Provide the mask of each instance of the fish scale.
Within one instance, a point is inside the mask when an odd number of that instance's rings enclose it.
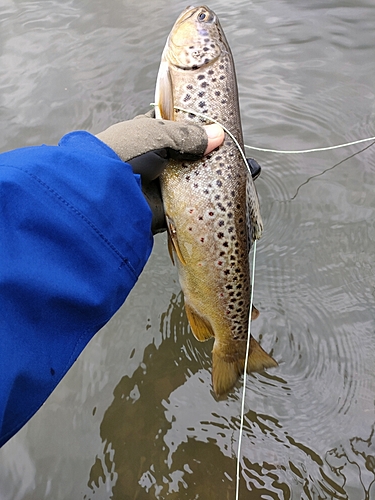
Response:
[[[248,257],[251,241],[261,235],[262,224],[256,190],[238,147],[227,133],[223,144],[199,161],[181,161],[171,160],[161,178],[162,193],[168,228],[171,254],[178,267],[180,283],[185,296],[185,307],[190,325],[196,338],[202,341],[214,336],[213,359],[213,383],[216,394],[226,393],[235,383],[244,366],[250,305],[250,277]],[[205,6],[186,9],[177,20],[169,36],[163,53],[157,81],[156,95],[157,117],[202,123],[207,121],[196,113],[215,119],[229,130],[243,150],[243,142],[234,65],[230,49],[216,15]],[[252,339],[249,360],[250,371],[276,365],[275,361],[263,351],[256,340]],[[175,108],[182,108],[193,112],[188,113]]]

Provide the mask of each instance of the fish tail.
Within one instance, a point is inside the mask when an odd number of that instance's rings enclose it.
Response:
[[[230,391],[244,371],[245,359],[242,348],[242,354],[233,355],[229,357],[223,352],[221,352],[219,343],[215,342],[212,354],[213,365],[212,372],[212,380],[214,390],[217,396],[224,395]],[[259,372],[265,369],[278,366],[278,364],[270,355],[266,353],[255,339],[251,338],[250,347],[250,352],[248,360],[247,372]]]

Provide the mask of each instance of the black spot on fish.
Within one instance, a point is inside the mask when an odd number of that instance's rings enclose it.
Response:
[[[201,85],[202,88],[206,88],[208,85],[208,83],[207,82],[203,82]]]
[[[205,92],[201,91],[199,93],[198,91],[198,96],[201,97],[203,97],[205,94]]]
[[[223,220],[219,220],[218,224],[220,227],[224,226],[224,221]]]
[[[223,251],[221,251],[219,255],[220,257],[221,255],[221,257],[225,255],[225,252]]]
[[[198,68],[198,66],[197,65],[193,65],[192,68],[192,70],[197,70]]]
[[[197,78],[199,79],[197,80],[203,80],[205,77],[205,75],[201,74],[200,75],[199,74]]]
[[[216,183],[217,186],[220,187],[222,186],[222,182],[219,180],[217,180]]]
[[[222,171],[219,169],[220,170],[216,170],[216,172],[218,175],[222,175]]]
[[[224,69],[225,68],[223,64],[220,64],[219,67],[219,69]]]
[[[207,105],[206,104],[204,101],[200,101],[199,103],[199,107],[202,108],[203,108]]]
[[[228,218],[232,218],[233,217],[233,213],[231,212],[230,212],[227,214]]]
[[[202,221],[203,220],[203,216],[199,216],[199,218],[198,219]]]
[[[226,104],[227,102],[227,100],[226,99],[222,99],[221,102],[221,104]]]
[[[204,237],[200,238],[200,240],[203,244],[204,242]]]
[[[183,102],[186,102],[190,100],[191,99],[191,95],[190,94],[186,94],[183,100],[185,101]]]
[[[217,235],[219,239],[223,238],[224,237],[224,233],[223,232],[219,232]]]
[[[209,49],[208,47],[204,47],[203,50],[204,51],[206,52],[210,50]]]
[[[239,219],[239,223],[242,223],[243,222],[243,218],[241,216]]]
[[[225,288],[228,290],[232,290],[233,288],[233,286],[229,284],[228,285],[227,284]]]
[[[193,188],[198,188],[198,184],[196,183],[195,182],[193,186],[195,187]]]
[[[189,86],[188,84],[186,88],[189,90],[192,90],[193,88],[193,87],[190,83]]]
[[[207,194],[205,195],[209,194],[209,192],[206,188],[203,192],[205,193],[203,194]]]
[[[230,200],[227,204],[228,207],[232,207],[232,203]]]
[[[188,181],[190,180],[190,176],[186,176],[185,178],[187,182]]]
[[[194,46],[190,46],[189,49],[194,49]]]
[[[229,275],[230,273],[230,271],[229,270],[225,270],[224,273],[225,275]]]
[[[224,242],[223,245],[224,247],[228,247],[229,246],[228,242]]]
[[[209,57],[208,59],[207,57],[204,61],[204,64],[208,64],[210,61]]]
[[[219,78],[221,79],[219,80],[224,80],[225,78],[224,74],[223,76],[222,74]]]
[[[234,228],[233,226],[232,226],[228,228],[228,232],[231,233],[233,232]]]

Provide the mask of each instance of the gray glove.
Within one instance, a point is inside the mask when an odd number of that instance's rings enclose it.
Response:
[[[97,137],[115,151],[122,160],[127,162],[132,166],[134,173],[140,173],[142,180],[142,189],[153,213],[152,230],[154,234],[165,230],[166,225],[160,190],[159,182],[157,178],[166,166],[170,157],[188,160],[194,160],[202,157],[206,151],[209,143],[207,133],[207,129],[194,123],[184,123],[154,119],[154,110],[147,114],[138,116],[131,120],[118,123],[99,133]],[[221,128],[215,132],[220,132],[221,138],[214,148],[222,142],[223,136]],[[210,145],[214,137],[210,137]]]

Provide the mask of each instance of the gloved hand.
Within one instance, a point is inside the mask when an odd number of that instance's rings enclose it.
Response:
[[[96,136],[116,152],[118,156],[132,166],[134,173],[140,173],[142,180],[142,189],[153,213],[152,230],[154,234],[165,230],[166,225],[158,177],[166,166],[170,157],[188,160],[195,160],[210,152],[222,143],[224,138],[224,133],[221,127],[215,124],[202,127],[196,123],[177,122],[153,119],[154,112],[152,111],[147,114],[138,116],[131,120],[118,123],[110,127]]]

